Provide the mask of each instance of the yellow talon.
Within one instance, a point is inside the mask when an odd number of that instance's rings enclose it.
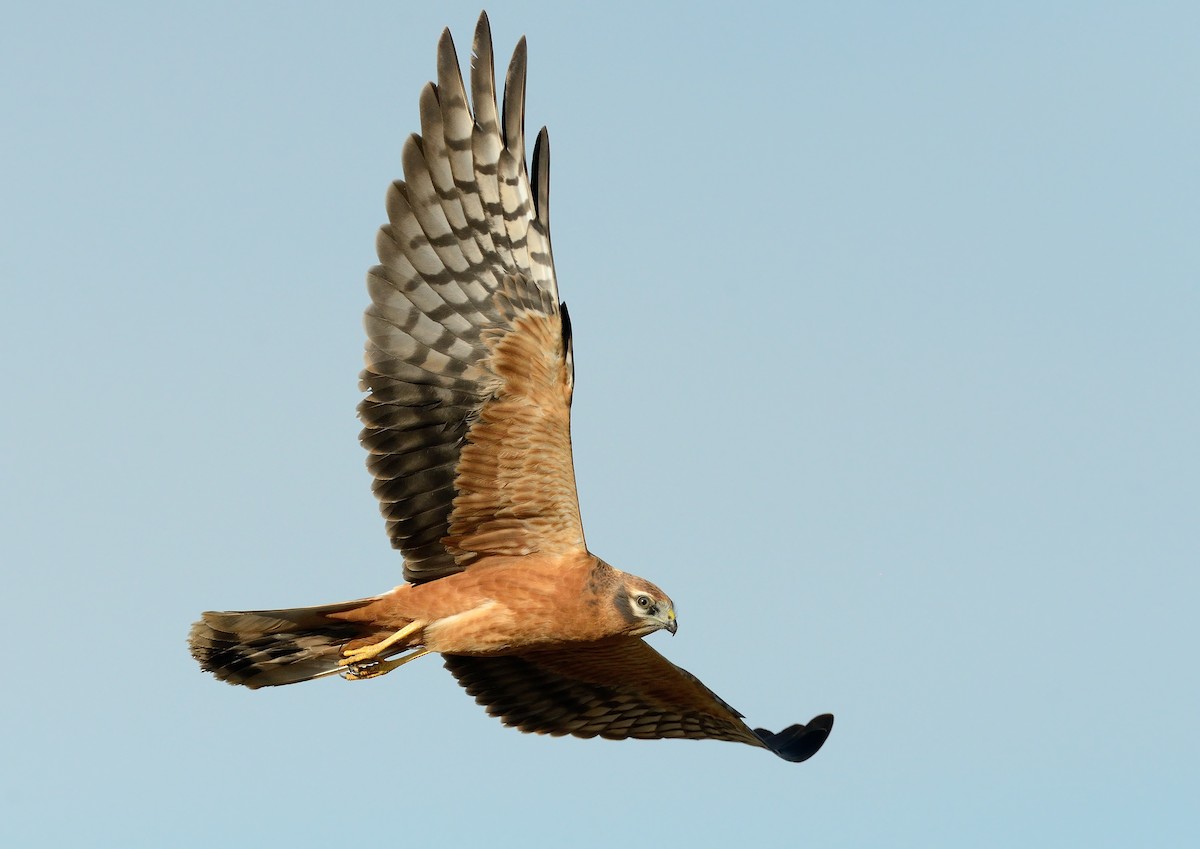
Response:
[[[381,660],[361,662],[354,661],[342,663],[348,668],[342,673],[342,677],[350,681],[365,680],[381,676],[419,657],[429,654],[431,650],[422,648],[393,660]]]
[[[355,665],[380,658],[388,649],[423,628],[428,623],[417,619],[382,641],[342,652],[344,657],[338,665],[347,666]],[[381,672],[377,674],[385,674]]]

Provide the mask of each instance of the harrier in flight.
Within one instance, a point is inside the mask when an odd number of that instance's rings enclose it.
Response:
[[[409,137],[402,154],[404,180],[393,183],[387,198],[388,223],[377,234],[378,265],[368,275],[366,367],[361,376],[361,439],[392,545],[403,553],[405,584],[375,597],[311,608],[205,613],[190,632],[190,648],[201,667],[223,680],[252,688],[289,684],[338,673],[352,682],[377,677],[425,654],[438,653],[453,676],[488,712],[522,731],[583,737],[716,739],[750,744],[796,762],[810,758],[826,740],[834,718],[826,714],[776,733],[747,726],[737,711],[642,640],[657,630],[677,631],[674,602],[655,584],[614,568],[588,551],[579,514],[569,428],[573,383],[571,325],[555,279],[549,232],[549,144],[545,128],[536,137],[531,169],[526,169],[524,123],[526,44],[519,41],[508,69],[501,109],[497,105],[490,27],[482,15],[475,31],[470,79],[470,105],[451,36],[444,31],[437,50],[437,84],[426,84],[420,95],[421,134]]]

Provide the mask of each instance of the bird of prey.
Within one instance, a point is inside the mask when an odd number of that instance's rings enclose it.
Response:
[[[202,668],[231,683],[254,688],[295,683],[338,673],[350,681],[372,679],[426,654],[439,653],[453,677],[491,714],[522,731],[582,737],[715,739],[750,744],[796,762],[811,758],[828,736],[834,718],[826,714],[776,733],[747,726],[740,714],[695,678],[660,655],[642,639],[657,630],[677,631],[674,602],[657,585],[608,565],[586,548],[576,495],[569,426],[574,377],[570,320],[558,292],[549,234],[549,142],[544,127],[535,141],[531,167],[526,169],[524,127],[526,44],[522,37],[508,67],[501,107],[497,105],[490,26],[483,14],[474,34],[469,101],[450,32],[444,31],[437,49],[437,83],[426,84],[419,97],[421,133],[409,137],[402,152],[404,180],[392,184],[387,199],[388,221],[377,234],[378,265],[369,272],[361,437],[388,534],[403,556],[405,584],[375,597],[311,608],[205,613],[190,631],[190,649]]]

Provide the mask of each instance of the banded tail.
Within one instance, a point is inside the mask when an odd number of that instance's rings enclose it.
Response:
[[[329,616],[363,607],[376,599],[369,598],[336,604],[304,608],[257,611],[207,612],[193,625],[189,635],[190,652],[204,670],[231,684],[238,684],[254,689],[300,682],[339,672],[343,649],[351,641],[376,634],[379,628],[369,623],[350,621]]]

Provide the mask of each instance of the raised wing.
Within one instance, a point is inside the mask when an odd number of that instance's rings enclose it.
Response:
[[[740,742],[769,749],[788,761],[803,762],[818,751],[830,733],[834,717],[826,714],[776,733],[748,727],[737,712],[686,670],[677,667],[639,638],[620,639],[524,654],[486,657],[445,656],[445,665],[471,696],[505,724],[528,732],[585,737],[660,739],[665,738],[706,739]]]
[[[460,571],[481,555],[564,552],[584,548],[570,446],[569,413],[573,384],[569,319],[558,298],[549,238],[549,139],[543,128],[535,144],[531,185],[524,154],[525,41],[518,43],[507,73],[502,118],[497,109],[490,28],[482,14],[475,33],[471,74],[472,114],[449,30],[444,32],[438,46],[438,84],[428,83],[420,95],[421,135],[411,135],[403,149],[404,180],[392,184],[387,201],[389,219],[376,240],[380,263],[367,276],[372,303],[364,315],[368,339],[360,387],[369,394],[358,407],[374,486],[392,543],[405,557],[405,579],[417,583]]]

